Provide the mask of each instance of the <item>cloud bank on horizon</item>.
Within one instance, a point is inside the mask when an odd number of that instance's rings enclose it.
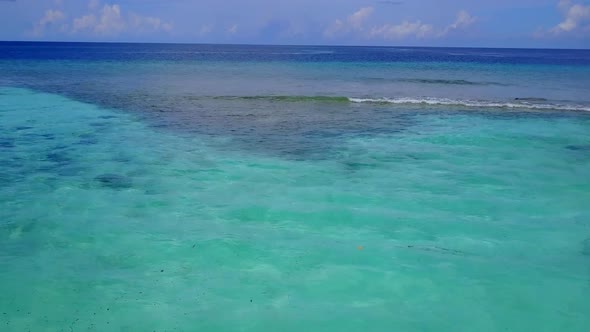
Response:
[[[252,0],[248,1],[230,0],[55,0],[0,0],[0,40],[122,41],[290,44],[385,45],[528,47],[563,47],[590,48],[590,0],[500,0],[492,1],[446,0],[367,1],[361,0],[301,0],[297,1],[277,0]]]
[[[572,33],[578,32],[584,34],[590,33],[590,5],[585,5],[573,2],[569,0],[560,0],[558,5],[561,11],[563,12],[564,20],[550,30],[551,33],[557,35],[557,34]]]
[[[360,9],[351,15],[345,20],[338,19],[329,27],[324,32],[324,36],[331,38],[339,34],[347,34],[354,33],[366,38],[376,40],[402,40],[408,37],[413,37],[419,39],[429,37],[443,37],[453,31],[466,28],[475,22],[476,18],[472,16],[466,11],[462,10],[457,13],[457,17],[455,21],[442,29],[437,29],[430,24],[423,23],[419,20],[413,21],[404,21],[398,24],[392,24],[388,23],[380,25],[375,25],[370,28],[366,28],[366,23],[370,18],[374,11],[374,7],[365,7]]]

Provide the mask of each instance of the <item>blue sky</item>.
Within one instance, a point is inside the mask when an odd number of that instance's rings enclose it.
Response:
[[[590,0],[376,0],[372,1],[358,0],[157,0],[0,0],[0,40],[105,41],[282,44],[443,46],[524,47],[590,48]]]

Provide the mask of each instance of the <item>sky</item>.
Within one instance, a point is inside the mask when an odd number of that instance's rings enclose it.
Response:
[[[0,0],[0,40],[55,41],[85,41],[266,44],[342,45],[441,46],[487,47],[583,48],[590,48],[590,0],[316,0],[64,0]]]

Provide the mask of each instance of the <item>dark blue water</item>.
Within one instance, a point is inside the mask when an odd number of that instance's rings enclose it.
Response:
[[[0,42],[0,59],[59,60],[124,61],[264,61],[311,62],[440,62],[494,64],[538,64],[561,65],[590,65],[590,50],[526,49],[460,48],[396,47],[281,46],[236,45],[150,44],[100,43],[80,43]]]

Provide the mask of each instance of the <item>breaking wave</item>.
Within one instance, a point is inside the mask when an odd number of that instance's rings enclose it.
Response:
[[[472,108],[489,108],[512,109],[549,110],[578,111],[590,111],[590,105],[571,104],[561,103],[554,103],[542,98],[515,98],[509,101],[464,100],[458,99],[423,97],[374,98],[363,98],[339,96],[307,96],[270,95],[266,96],[219,96],[213,97],[214,99],[235,100],[253,100],[277,102],[290,102],[341,103],[356,103],[379,104],[404,105],[413,105],[418,106],[422,105],[434,107],[439,106],[450,106]]]
[[[441,106],[475,107],[480,108],[495,108],[518,109],[549,110],[580,111],[590,111],[590,105],[560,104],[548,103],[543,98],[544,103],[537,103],[529,102],[534,98],[517,98],[513,101],[503,102],[497,101],[464,100],[441,98],[349,98],[349,102],[358,103],[393,104],[400,105],[418,105]],[[535,100],[541,101],[541,97]]]

